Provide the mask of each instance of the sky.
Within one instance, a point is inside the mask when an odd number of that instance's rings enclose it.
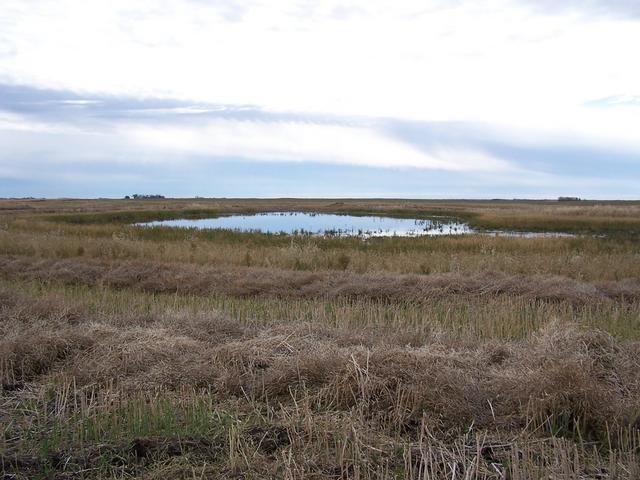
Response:
[[[569,196],[598,199],[640,199],[640,2],[636,0],[355,0],[348,1],[276,0],[1,0],[0,5],[0,197],[121,197],[135,193],[183,197],[384,197],[425,198],[549,198]]]

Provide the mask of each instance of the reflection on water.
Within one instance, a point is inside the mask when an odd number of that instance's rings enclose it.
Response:
[[[135,224],[149,227],[160,226],[205,229],[221,229],[242,232],[256,232],[276,234],[341,236],[379,237],[390,236],[412,237],[416,236],[457,235],[476,233],[485,235],[528,238],[539,237],[573,237],[573,234],[560,232],[520,232],[504,230],[480,231],[473,230],[467,224],[443,218],[417,219],[408,219],[377,216],[359,216],[301,212],[269,212],[249,215],[233,215],[202,219],[182,219],[158,221]]]
[[[430,219],[406,219],[376,216],[360,216],[295,212],[270,212],[251,215],[234,215],[203,219],[183,219],[159,221],[137,224],[144,226],[163,226],[204,229],[224,229],[245,232],[250,232],[319,235],[376,237],[385,236],[455,235],[473,233],[468,225],[447,220],[434,218]]]

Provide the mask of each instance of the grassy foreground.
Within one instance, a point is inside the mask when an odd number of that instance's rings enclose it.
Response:
[[[640,241],[640,204],[628,202],[593,203],[342,200],[195,200],[149,201],[0,201],[0,465],[5,478],[142,478],[439,479],[640,478]],[[431,214],[453,215],[490,228],[596,233],[572,238],[507,238],[486,236],[398,239],[321,238],[137,228],[127,224],[148,219],[273,210],[304,210],[420,216]]]

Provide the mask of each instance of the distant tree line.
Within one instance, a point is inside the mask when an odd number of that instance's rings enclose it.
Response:
[[[127,195],[123,198],[128,199],[144,200],[155,199],[162,199],[166,198],[162,195],[156,194],[134,194],[130,196],[128,195]]]
[[[581,201],[581,198],[577,197],[572,197],[560,196],[562,197],[558,197],[558,201]]]

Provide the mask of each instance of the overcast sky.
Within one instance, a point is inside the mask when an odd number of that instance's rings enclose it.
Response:
[[[108,0],[1,0],[0,5],[0,196],[118,197],[133,193],[158,193],[170,196],[262,196],[535,198],[574,195],[589,198],[640,198],[640,2],[636,0],[356,0],[352,1]]]

